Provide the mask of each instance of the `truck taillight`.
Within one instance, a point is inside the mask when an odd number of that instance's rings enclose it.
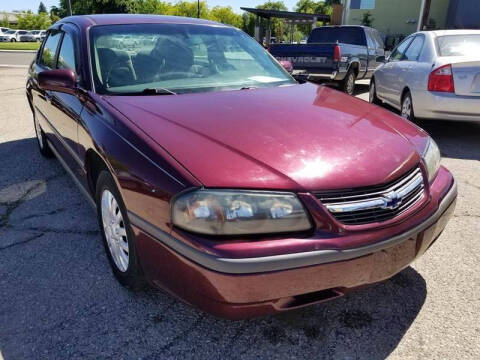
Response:
[[[341,60],[341,50],[339,45],[334,45],[333,52],[333,61],[336,62],[340,62]]]
[[[428,87],[428,91],[444,92],[448,92],[453,93],[455,92],[453,75],[452,68],[450,64],[439,67],[432,71],[429,77]]]

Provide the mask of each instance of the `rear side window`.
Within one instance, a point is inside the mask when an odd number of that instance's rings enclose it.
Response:
[[[422,36],[416,36],[414,40],[413,40],[405,53],[404,58],[405,60],[412,61],[417,61],[421,53],[423,47],[424,41],[424,37]]]
[[[470,35],[455,35],[441,36],[436,39],[439,56],[466,56],[480,53],[480,34],[472,34]]]
[[[40,64],[52,69],[55,67],[55,60],[56,50],[61,37],[61,32],[55,33],[50,33],[45,43],[40,60]]]
[[[403,55],[403,54],[408,46],[412,40],[412,38],[408,38],[402,42],[392,53],[390,57],[390,60],[394,61],[398,61],[402,59]]]
[[[57,67],[60,69],[70,69],[76,72],[76,68],[75,55],[73,40],[69,33],[65,33],[61,46],[58,59]]]
[[[309,43],[334,43],[336,42],[357,45],[366,45],[366,41],[364,32],[362,28],[358,27],[323,27],[321,28],[317,28],[312,31],[308,40]]]

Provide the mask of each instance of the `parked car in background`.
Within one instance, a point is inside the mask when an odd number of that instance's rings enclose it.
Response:
[[[45,30],[33,30],[29,32],[34,36],[36,41],[42,41],[42,36],[43,38],[45,34]]]
[[[0,41],[3,42],[14,42],[21,41],[20,38],[22,36],[27,34],[29,32],[25,30],[9,30],[1,36],[0,37]]]
[[[30,69],[25,91],[32,111],[40,154],[49,156],[54,153],[97,212],[100,230],[112,271],[123,285],[138,288],[146,281],[212,314],[235,319],[282,312],[336,298],[357,287],[387,279],[408,266],[434,243],[452,215],[457,195],[456,184],[452,174],[440,164],[440,153],[434,141],[422,129],[390,112],[324,86],[310,83],[298,84],[256,41],[238,29],[206,20],[145,15],[90,15],[64,18],[52,26]],[[133,41],[127,50],[109,46],[122,34]]]
[[[401,111],[401,115],[410,120],[417,118],[480,121],[480,30],[443,30],[437,31],[418,32],[406,38],[392,53],[385,64],[376,70],[370,84],[370,102],[377,103],[386,103]]]
[[[293,75],[299,75],[310,80],[328,80],[337,82],[342,90],[350,95],[354,93],[356,79],[369,79],[375,69],[385,61],[384,44],[377,30],[362,26],[327,26],[314,29],[310,34],[306,44],[273,44],[270,48],[271,54],[279,60],[287,60],[292,62],[294,70]]]
[[[19,36],[19,41],[22,42],[36,42],[37,40],[34,34],[31,33],[33,32],[26,32],[26,33]]]

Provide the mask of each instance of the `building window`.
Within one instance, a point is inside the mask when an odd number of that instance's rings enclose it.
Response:
[[[352,9],[375,9],[375,0],[351,0],[350,7]]]

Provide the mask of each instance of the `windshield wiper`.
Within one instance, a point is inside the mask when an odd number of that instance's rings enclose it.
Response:
[[[141,94],[150,95],[177,95],[177,93],[165,88],[146,88],[141,91]]]
[[[256,89],[256,87],[254,86],[244,86],[239,89],[241,90],[247,90]]]

